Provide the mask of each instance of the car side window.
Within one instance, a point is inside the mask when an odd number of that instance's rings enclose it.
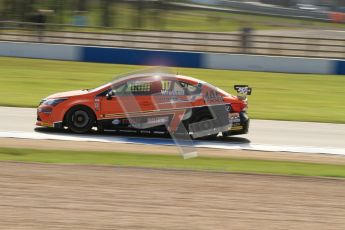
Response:
[[[173,81],[167,80],[163,80],[162,83],[162,90],[165,91],[171,90],[172,82]]]
[[[127,83],[127,87],[125,91],[126,93],[130,93],[134,95],[146,95],[150,93],[150,82],[146,81],[131,81]]]
[[[197,85],[193,85],[183,81],[168,80],[158,81],[139,81],[129,81],[113,88],[111,93],[115,96],[121,96],[132,95],[137,96],[144,95],[157,94],[157,93],[165,95],[195,95],[201,93],[201,88]]]
[[[201,86],[200,88],[197,84],[196,86],[183,81],[180,81],[178,82],[180,86],[184,91],[186,95],[191,95],[200,94],[201,92]]]
[[[123,94],[126,87],[126,84],[122,84],[122,85],[116,87],[111,90],[113,95],[121,95]]]
[[[135,96],[146,95],[150,94],[151,86],[150,82],[148,81],[129,81],[125,83],[116,87],[113,89],[112,90],[113,95],[118,96],[134,95]]]
[[[185,92],[183,88],[179,83],[178,81],[172,80],[165,80],[163,81],[162,82],[162,88],[161,93],[166,96],[168,95],[172,96],[185,95]]]

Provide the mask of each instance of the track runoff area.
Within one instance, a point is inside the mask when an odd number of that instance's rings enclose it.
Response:
[[[345,155],[345,144],[344,140],[345,134],[345,124],[336,124],[305,122],[271,121],[267,120],[252,120],[249,134],[230,137],[205,140],[193,140],[193,147],[200,148],[208,148],[234,150],[246,150],[276,152],[307,153],[312,154],[320,154]],[[66,132],[58,132],[43,128],[38,128],[34,125],[36,118],[36,109],[26,108],[0,107],[0,138],[14,138],[38,140],[57,140],[83,142],[124,143],[132,144],[157,145],[166,146],[175,145],[174,140],[156,135],[154,137],[148,136],[125,134],[117,134],[107,133],[101,134],[95,133],[79,135]]]

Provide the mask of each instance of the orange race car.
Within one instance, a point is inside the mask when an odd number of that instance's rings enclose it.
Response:
[[[216,135],[221,132],[224,136],[248,133],[249,121],[247,114],[247,100],[245,95],[251,95],[251,88],[245,85],[234,87],[241,96],[234,96],[216,87],[195,78],[157,71],[144,71],[126,75],[115,79],[114,81],[93,89],[72,91],[54,94],[42,100],[38,108],[36,125],[61,129],[65,127],[75,133],[85,133],[96,127],[98,131],[114,130],[127,132],[158,133],[175,132],[180,124],[194,137]],[[195,135],[198,131],[202,135]]]

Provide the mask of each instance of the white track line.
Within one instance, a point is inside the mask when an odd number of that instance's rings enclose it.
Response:
[[[174,145],[174,143],[171,139],[155,138],[129,137],[107,136],[88,135],[58,134],[51,134],[35,132],[13,131],[0,131],[0,137],[5,138],[33,139],[38,140],[52,140],[73,141],[77,141],[112,143],[125,143],[136,144],[159,145]],[[345,148],[326,148],[322,147],[300,146],[262,145],[258,144],[242,143],[238,143],[230,142],[226,143],[218,141],[194,141],[195,147],[234,150],[268,151],[269,152],[284,152],[301,153],[320,154],[345,155]]]

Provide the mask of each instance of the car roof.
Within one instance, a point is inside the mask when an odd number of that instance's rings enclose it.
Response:
[[[182,75],[167,73],[141,73],[139,74],[135,74],[119,78],[112,82],[113,86],[115,84],[127,82],[129,80],[137,79],[138,80],[144,80],[142,79],[149,80],[147,79],[154,81],[159,79],[162,80],[175,80],[180,81],[182,80],[187,82],[188,83],[195,85],[200,83],[204,85],[207,85],[217,91],[225,95],[230,95],[230,94],[223,90],[209,83],[207,83],[203,81],[192,77]]]
[[[200,80],[192,77],[175,74],[168,73],[164,72],[163,73],[159,72],[160,73],[152,72],[150,73],[144,73],[134,74],[130,75],[122,76],[115,78],[112,82],[112,84],[116,84],[120,82],[125,82],[127,81],[136,79],[137,80],[150,80],[154,81],[159,79],[162,80],[182,80],[195,84],[204,82]]]
[[[133,79],[142,80],[150,80],[154,81],[159,79],[162,80],[171,80],[184,81],[190,84],[194,85],[198,84],[207,85],[212,88],[222,93],[223,94],[228,95],[228,93],[221,89],[211,84],[195,78],[187,76],[177,74],[171,72],[170,69],[163,68],[159,67],[160,68],[154,68],[146,69],[117,76],[110,82],[106,84],[96,88],[91,91],[96,92],[112,85],[116,85],[121,84],[130,80],[135,80]]]

